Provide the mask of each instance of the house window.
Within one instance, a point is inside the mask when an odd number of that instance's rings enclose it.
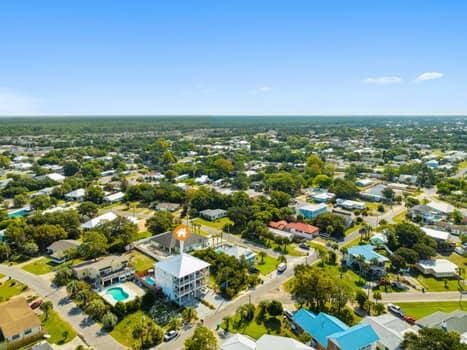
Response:
[[[12,340],[16,340],[20,338],[20,335],[18,334],[16,334],[12,336]]]
[[[32,329],[28,329],[23,333],[26,335],[30,334],[31,332],[32,334]]]

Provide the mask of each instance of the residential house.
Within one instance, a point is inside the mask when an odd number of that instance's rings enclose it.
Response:
[[[85,229],[87,230],[92,229],[104,223],[113,221],[118,217],[115,213],[111,212],[107,212],[82,224],[80,228]]]
[[[72,270],[76,278],[89,281],[94,287],[99,289],[113,284],[130,280],[133,276],[134,270],[129,267],[129,256],[124,256],[110,255],[94,260],[90,260],[73,266]]]
[[[58,240],[47,247],[47,253],[52,261],[57,264],[60,264],[64,262],[69,259],[69,251],[72,249],[76,249],[80,245],[79,241],[75,240]]]
[[[434,239],[438,242],[445,242],[447,243],[449,241],[450,235],[449,233],[444,231],[432,229],[427,227],[421,227],[421,230],[425,232],[426,235]]]
[[[214,221],[216,220],[227,216],[227,211],[222,209],[208,209],[200,211],[200,216],[210,221]]]
[[[160,211],[164,211],[173,212],[179,209],[180,208],[180,204],[177,203],[161,202],[157,204],[155,209]]]
[[[180,251],[180,241],[176,240],[173,236],[172,232],[170,231],[151,237],[150,240],[151,244],[155,245],[159,249],[170,254],[178,254]],[[207,248],[209,245],[209,238],[199,235],[193,232],[184,242],[184,251],[188,252],[199,249]]]
[[[313,219],[320,215],[328,211],[327,205],[323,203],[318,203],[320,204],[308,204],[298,207],[297,214],[302,216],[307,219]]]
[[[427,206],[442,213],[442,214],[447,215],[451,213],[455,210],[455,207],[452,205],[448,203],[439,201],[432,201],[428,203]]]
[[[386,200],[385,196],[383,194],[384,189],[385,190],[386,186],[382,184],[378,184],[365,190],[365,191],[360,192],[360,196],[369,201],[378,202],[380,202]]]
[[[417,182],[417,176],[415,175],[411,175],[401,174],[399,177],[399,182],[411,185],[415,185]]]
[[[350,200],[342,199],[341,200],[340,198],[336,200],[336,205],[345,209],[350,210],[363,210],[366,208],[366,204],[363,202]]]
[[[356,183],[357,186],[364,187],[368,186],[372,184],[373,184],[374,180],[367,178],[363,179],[357,179],[355,183]]]
[[[45,175],[45,177],[49,179],[58,183],[63,183],[65,181],[66,177],[58,173],[50,173]]]
[[[378,276],[385,275],[385,263],[389,261],[388,258],[380,254],[375,251],[373,246],[369,244],[365,245],[359,245],[348,248],[346,253],[344,255],[344,260],[346,265],[350,267],[355,265],[359,265],[359,269],[364,267],[359,264],[364,263],[367,267],[369,273]],[[361,257],[364,260],[360,261]]]
[[[371,326],[366,324],[362,324],[350,327],[337,318],[328,314],[322,312],[315,314],[302,308],[295,313],[292,319],[295,325],[301,330],[309,334],[312,338],[311,344],[320,350],[369,350],[374,349],[379,338]]]
[[[17,349],[26,345],[42,337],[43,333],[40,320],[36,314],[29,306],[25,298],[20,296],[18,296],[0,304],[0,349]]]
[[[273,229],[288,232],[296,236],[308,239],[312,239],[319,234],[319,228],[312,225],[299,222],[293,222],[289,223],[284,220],[275,222],[273,221],[269,222],[268,226]]]
[[[86,193],[85,189],[81,188],[76,190],[75,190],[65,194],[64,196],[66,200],[80,201],[84,200],[85,195]]]
[[[255,340],[247,336],[240,334],[233,334],[224,341],[221,345],[221,350],[285,350],[283,349],[292,350],[313,350],[315,349],[294,339],[280,336],[265,334],[257,340]]]
[[[461,337],[461,342],[467,345],[467,311],[460,310],[456,310],[452,312],[445,312],[439,311],[435,312],[430,315],[420,319],[415,323],[422,328],[435,328],[442,329],[448,332],[454,332],[458,333]]]
[[[378,316],[367,316],[362,319],[361,324],[366,324],[371,326],[380,339],[377,342],[377,348],[387,350],[401,350],[401,345],[405,335],[410,332],[417,333],[420,327],[416,326],[411,326],[405,321],[391,313]]]
[[[216,249],[217,252],[221,252],[230,256],[232,256],[238,259],[239,260],[243,258],[249,266],[251,266],[255,265],[256,261],[256,253],[251,250],[250,249],[235,245],[225,245]]]
[[[209,274],[209,264],[202,260],[185,253],[172,256],[155,264],[155,284],[170,300],[181,306],[188,305],[193,303],[202,296],[206,287]]]
[[[444,259],[429,259],[427,260],[420,260],[415,266],[419,271],[426,275],[431,275],[437,278],[446,278],[453,277],[457,276],[458,266],[448,260]]]
[[[104,199],[105,202],[110,203],[114,203],[119,202],[123,200],[125,196],[125,193],[121,192],[117,192],[105,196]]]
[[[409,216],[415,221],[418,217],[423,223],[432,224],[446,219],[446,215],[440,211],[431,207],[427,205],[416,205],[408,210]]]

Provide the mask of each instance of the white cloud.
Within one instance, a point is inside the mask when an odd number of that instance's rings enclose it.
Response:
[[[443,77],[444,75],[443,73],[437,72],[425,72],[421,74],[415,79],[415,82],[421,82],[430,80],[439,79]]]
[[[402,82],[403,81],[401,77],[397,76],[382,76],[380,77],[370,77],[363,80],[364,84],[381,85],[385,85],[398,84]]]
[[[264,85],[266,86],[262,86],[249,91],[250,94],[255,95],[259,94],[268,93],[272,91],[274,89],[270,86]]]
[[[19,93],[10,89],[0,88],[0,115],[32,115],[39,114],[40,110],[41,100],[35,97],[30,96]]]

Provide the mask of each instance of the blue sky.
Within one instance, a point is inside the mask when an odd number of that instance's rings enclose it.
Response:
[[[97,0],[43,1],[5,1],[0,4],[0,115],[123,114],[232,114],[467,114],[467,1],[393,0],[389,1],[275,0],[185,0],[149,1]]]

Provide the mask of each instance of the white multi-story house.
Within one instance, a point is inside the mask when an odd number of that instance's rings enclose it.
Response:
[[[209,273],[209,264],[202,260],[187,254],[183,253],[178,255],[172,256],[155,264],[155,280],[156,286],[160,288],[167,297],[178,305],[187,305],[192,303],[197,299],[201,297],[206,286]]]

